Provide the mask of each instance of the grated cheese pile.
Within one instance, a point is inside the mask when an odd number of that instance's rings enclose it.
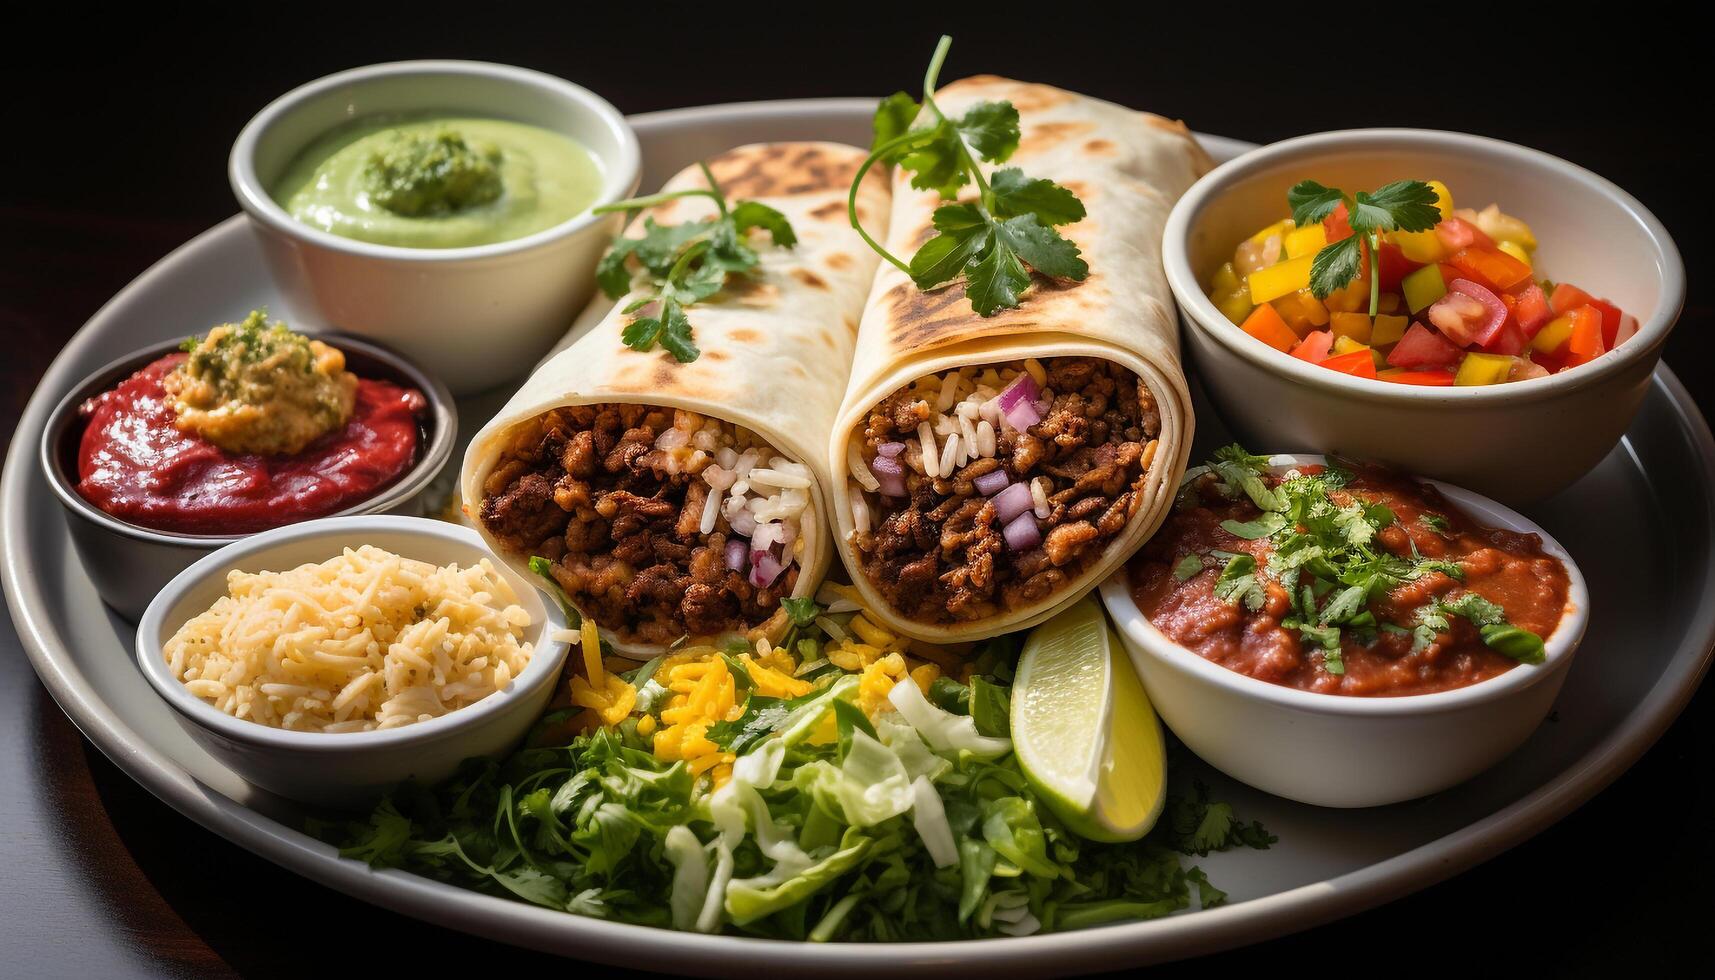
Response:
[[[507,581],[486,558],[471,567],[437,566],[366,545],[321,563],[306,564],[284,572],[228,573],[228,595],[183,625],[164,646],[168,666],[189,692],[232,716],[288,730],[339,733],[393,728],[438,717],[504,689],[528,665],[532,649],[521,637],[532,620]]]

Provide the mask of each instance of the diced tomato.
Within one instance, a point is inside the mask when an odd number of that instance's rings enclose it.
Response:
[[[1450,283],[1457,279],[1468,279],[1493,290],[1494,288],[1485,278],[1479,275],[1474,277],[1468,274],[1462,269],[1447,262],[1438,263],[1442,276],[1443,282]]]
[[[1384,292],[1397,292],[1404,277],[1419,268],[1420,264],[1407,259],[1399,246],[1391,242],[1383,241],[1379,248],[1379,267],[1380,289]]]
[[[1443,369],[1416,371],[1395,369],[1378,374],[1378,379],[1398,383],[1423,386],[1452,386],[1455,376],[1452,371]]]
[[[1353,232],[1348,219],[1348,210],[1344,202],[1340,202],[1334,211],[1324,218],[1323,223],[1326,240],[1331,244],[1351,236]]]
[[[1611,350],[1615,345],[1623,311],[1604,299],[1592,299],[1589,304],[1594,307],[1602,314],[1603,322],[1602,330],[1605,349]]]
[[[1587,363],[1606,351],[1603,341],[1601,312],[1593,306],[1586,305],[1573,311],[1573,330],[1567,345],[1567,365],[1573,367]]]
[[[1463,356],[1464,352],[1439,334],[1420,323],[1413,323],[1387,357],[1387,363],[1396,367],[1411,369],[1447,368],[1457,363]]]
[[[1327,358],[1321,362],[1321,366],[1346,374],[1373,379],[1377,377],[1377,370],[1370,350],[1366,348]]]
[[[1517,324],[1529,338],[1533,335],[1552,319],[1553,313],[1548,298],[1536,282],[1531,282],[1527,287],[1515,294],[1514,317]]]
[[[1457,217],[1449,217],[1438,223],[1435,229],[1437,236],[1449,252],[1455,252],[1473,245],[1492,248],[1493,240],[1473,224]]]
[[[1515,322],[1509,318],[1486,344],[1482,345],[1484,350],[1491,353],[1511,355],[1515,356],[1523,354],[1529,345],[1529,339]]]
[[[1291,350],[1299,341],[1298,337],[1272,305],[1265,303],[1256,307],[1241,326],[1244,332],[1270,346],[1283,352]]]
[[[1448,293],[1431,306],[1426,315],[1429,322],[1451,341],[1460,345],[1474,344],[1486,347],[1502,329],[1508,318],[1508,309],[1496,293],[1468,279],[1458,278],[1448,284]]]
[[[1554,314],[1563,315],[1583,306],[1590,305],[1593,299],[1590,295],[1577,287],[1566,283],[1557,283],[1551,295],[1550,301]]]
[[[1452,254],[1447,261],[1462,271],[1465,277],[1482,282],[1500,291],[1506,291],[1530,280],[1531,270],[1529,266],[1515,258],[1495,248],[1480,246],[1468,246]]]
[[[1310,333],[1290,351],[1292,356],[1313,363],[1320,363],[1328,358],[1333,342],[1333,333],[1327,329]]]

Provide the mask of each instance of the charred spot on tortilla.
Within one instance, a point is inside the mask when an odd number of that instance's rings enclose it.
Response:
[[[844,218],[847,210],[844,202],[838,201],[830,201],[811,210],[808,214],[819,220],[840,220]]]
[[[825,261],[829,268],[837,271],[841,271],[850,267],[854,260],[851,256],[843,252],[833,252],[826,256]],[[839,213],[844,214],[843,206]]]
[[[748,344],[758,343],[761,339],[761,335],[756,331],[746,328],[738,328],[728,332],[727,338],[735,343]]]
[[[1112,154],[1118,148],[1111,141],[1104,139],[1093,139],[1085,143],[1084,150],[1090,154],[1104,155]]]
[[[790,274],[799,281],[810,288],[826,290],[830,287],[827,281],[808,269],[800,267],[791,269]]]
[[[1023,132],[1019,146],[1020,151],[1028,153],[1044,151],[1083,135],[1094,131],[1095,127],[1091,122],[1080,122],[1049,121],[1034,124]]]

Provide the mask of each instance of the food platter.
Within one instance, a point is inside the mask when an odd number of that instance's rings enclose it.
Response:
[[[954,964],[1006,972],[1071,972],[1172,959],[1267,938],[1353,913],[1439,881],[1528,838],[1589,798],[1636,761],[1680,712],[1708,667],[1715,634],[1715,440],[1670,369],[1657,367],[1638,415],[1620,445],[1575,485],[1527,512],[1580,559],[1595,598],[1591,627],[1550,720],[1502,764],[1452,791],[1383,809],[1335,811],[1286,802],[1206,771],[1218,795],[1280,837],[1270,851],[1213,855],[1198,861],[1232,896],[1222,908],[1072,933],[948,944],[838,944],[827,947],[675,933],[566,915],[340,859],[331,847],[302,833],[303,808],[245,783],[187,737],[132,664],[132,626],[105,609],[77,559],[34,449],[50,408],[78,379],[121,352],[180,335],[182,322],[210,322],[277,300],[262,249],[243,219],[235,217],[183,246],[123,290],[68,344],[37,389],[10,449],[0,496],[6,598],[37,673],[76,725],[124,771],[188,818],[270,860],[340,891],[450,928],[578,958],[682,972],[728,974],[764,967],[847,975],[883,968],[921,975]],[[631,119],[642,148],[643,187],[655,187],[685,164],[741,143],[781,139],[867,142],[871,100],[819,100],[674,110]],[[499,407],[503,394],[462,399],[458,408],[466,437]],[[1225,441],[1215,412],[1198,403],[1198,452]],[[1236,156],[1247,144],[1204,136],[1204,144],[1218,160]],[[1643,566],[1625,556],[1651,555]]]

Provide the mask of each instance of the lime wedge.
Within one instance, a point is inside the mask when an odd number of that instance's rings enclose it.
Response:
[[[1146,694],[1100,605],[1089,597],[1030,632],[1020,656],[1011,696],[1010,723],[1016,757],[1035,791],[1074,833],[1089,839],[1108,842],[1138,840],[1154,826],[1164,806],[1166,763],[1162,729]]]

